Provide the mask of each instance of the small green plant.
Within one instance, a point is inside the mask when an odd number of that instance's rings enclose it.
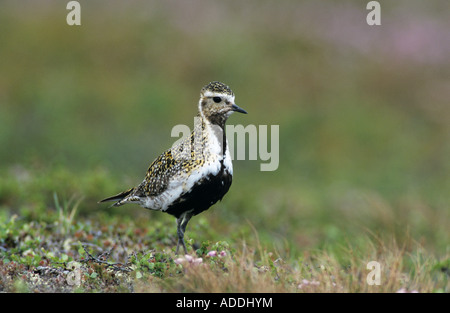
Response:
[[[155,277],[162,278],[175,275],[179,272],[177,267],[174,261],[171,256],[163,252],[157,252],[153,250],[149,250],[151,251],[134,253],[131,255],[129,265],[133,270],[134,274],[137,279],[146,278],[150,275]]]
[[[75,199],[74,196],[67,201],[66,201],[61,205],[58,197],[56,191],[53,195],[55,208],[57,209],[58,215],[57,226],[58,224],[59,232],[63,235],[67,235],[71,230],[78,207],[82,200],[83,199]]]

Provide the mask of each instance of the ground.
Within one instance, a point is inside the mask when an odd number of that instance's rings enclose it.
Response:
[[[2,193],[3,203],[23,203],[19,214],[2,210],[0,228],[0,290],[6,292],[448,292],[449,258],[437,258],[407,234],[401,243],[390,237],[363,231],[358,238],[346,238],[338,243],[317,247],[291,248],[275,245],[269,240],[261,239],[259,230],[249,221],[242,223],[240,233],[233,227],[225,227],[218,224],[225,222],[215,220],[215,210],[224,210],[224,205],[220,203],[208,211],[192,220],[187,232],[189,255],[175,255],[176,237],[175,221],[171,216],[158,212],[149,212],[137,206],[114,208],[97,204],[91,197],[63,199],[56,193],[45,195],[39,200],[21,202],[22,194],[13,188],[21,189],[9,181],[10,191]],[[100,171],[86,183],[84,188],[103,189],[107,184],[108,172]],[[378,284],[372,267],[367,265],[371,260],[381,264]],[[20,181],[30,189],[35,183],[45,184],[42,180],[29,178],[27,182]],[[60,172],[46,173],[54,178],[72,174]],[[345,237],[339,230],[334,230],[337,235]],[[86,206],[91,207],[92,211],[86,211]],[[8,183],[3,179],[3,188]],[[46,181],[53,181],[47,176]]]

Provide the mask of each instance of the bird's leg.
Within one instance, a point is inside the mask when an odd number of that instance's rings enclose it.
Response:
[[[178,238],[176,250],[175,254],[178,255],[179,247],[181,241],[186,254],[187,252],[187,251],[184,240],[184,233],[181,227],[182,222],[182,218],[181,217],[177,219],[177,234]]]
[[[187,254],[187,250],[184,239],[184,233],[187,225],[192,216],[191,214],[187,213],[185,213],[177,219],[177,233],[178,239],[177,246],[175,254],[178,255],[179,247],[180,243],[182,244],[185,254]]]

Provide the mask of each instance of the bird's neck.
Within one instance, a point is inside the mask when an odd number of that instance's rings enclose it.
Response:
[[[212,119],[212,121],[209,117],[205,117],[200,111],[197,116],[201,122],[201,128],[196,128],[205,134],[208,141],[215,142],[215,144],[220,150],[220,154],[224,158],[226,154],[228,149],[226,136],[225,129],[225,124],[227,117],[225,119],[222,123],[218,124],[216,119]]]
[[[202,117],[203,120],[204,118],[205,123],[218,126],[222,129],[224,130],[225,129],[225,125],[228,118],[228,115],[220,114],[217,113],[217,114],[209,112],[208,113],[199,111],[198,115]]]

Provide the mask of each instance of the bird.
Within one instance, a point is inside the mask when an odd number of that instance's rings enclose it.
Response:
[[[103,199],[98,202],[116,201],[112,206],[116,207],[131,203],[137,204],[147,209],[165,212],[176,218],[177,232],[177,244],[175,253],[177,256],[181,245],[188,254],[184,238],[186,227],[191,218],[208,209],[223,198],[229,190],[232,183],[233,169],[229,147],[225,132],[225,124],[230,115],[235,112],[246,114],[248,112],[235,104],[235,95],[228,85],[218,81],[213,81],[204,86],[201,90],[198,105],[198,112],[194,119],[194,126],[190,136],[186,136],[173,144],[171,148],[165,151],[154,160],[149,166],[144,179],[138,186],[126,190],[114,196]]]

